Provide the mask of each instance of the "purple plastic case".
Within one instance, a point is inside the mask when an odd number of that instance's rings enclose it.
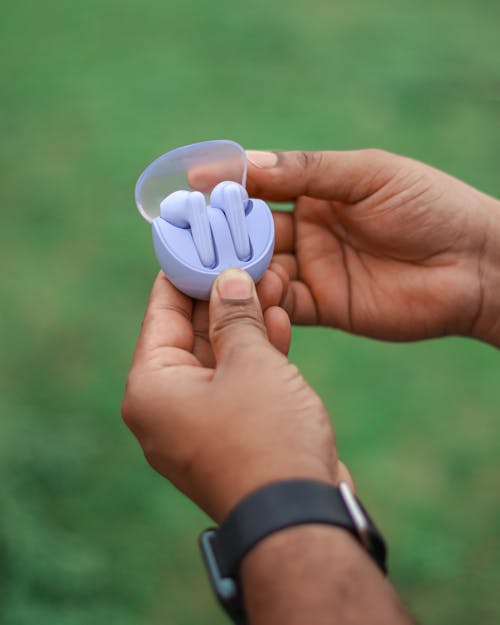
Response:
[[[159,264],[172,283],[180,290],[194,298],[208,300],[214,278],[225,269],[237,267],[246,270],[257,283],[271,261],[274,245],[274,223],[270,209],[264,201],[252,198],[246,206],[246,214],[243,226],[247,228],[250,240],[251,254],[249,260],[239,260],[226,216],[221,207],[215,208],[209,205],[211,191],[219,182],[232,181],[245,187],[247,167],[246,153],[242,147],[231,141],[220,140],[194,144],[178,148],[161,156],[148,166],[138,179],[135,190],[135,199],[141,215],[152,224],[153,244]],[[215,266],[207,267],[202,264],[189,227],[176,226],[160,216],[160,206],[166,197],[178,190],[200,191],[205,195],[207,210],[215,253]]]

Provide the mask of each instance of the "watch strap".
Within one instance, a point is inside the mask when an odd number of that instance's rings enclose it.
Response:
[[[216,531],[212,539],[212,546],[220,572],[224,577],[236,575],[239,564],[248,551],[268,535],[292,526],[315,523],[332,525],[343,528],[363,543],[381,569],[386,572],[385,560],[386,550],[382,537],[357,499],[353,497],[366,521],[367,531],[362,538],[352,512],[345,500],[341,490],[325,483],[309,480],[291,480],[273,483],[250,494],[234,509]]]
[[[200,536],[199,544],[212,587],[221,605],[236,625],[247,624],[239,581],[239,566],[244,556],[258,543],[269,535],[289,527],[307,524],[325,524],[340,527],[351,533],[368,552],[382,571],[386,574],[386,546],[380,533],[358,500],[344,481],[337,488],[322,482],[300,479],[272,483],[250,494],[234,508],[224,522],[217,528],[206,529]]]

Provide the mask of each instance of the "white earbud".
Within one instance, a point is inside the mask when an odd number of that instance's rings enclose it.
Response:
[[[213,267],[216,263],[216,258],[211,229],[209,221],[205,199],[202,193],[198,191],[179,190],[166,197],[160,204],[160,212],[161,218],[175,226],[182,228],[190,228],[192,237],[201,262],[206,267]]]
[[[236,253],[239,259],[243,261],[249,260],[251,256],[251,246],[246,217],[251,207],[251,202],[244,187],[236,182],[226,181],[220,183],[213,189],[210,199],[210,205],[214,208],[218,208],[224,212],[227,220],[233,241]]]

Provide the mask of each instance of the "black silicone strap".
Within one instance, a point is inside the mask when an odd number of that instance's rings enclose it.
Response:
[[[344,528],[359,540],[357,528],[342,496],[338,489],[325,483],[308,480],[292,480],[284,482],[276,482],[251,494],[238,505],[214,533],[212,537],[212,547],[221,575],[225,577],[236,577],[240,562],[247,552],[261,540],[271,534],[285,528],[305,524],[328,524]],[[385,574],[386,570],[385,562],[386,551],[383,539],[364,509],[360,507],[369,524],[369,545],[365,545],[372,556]]]

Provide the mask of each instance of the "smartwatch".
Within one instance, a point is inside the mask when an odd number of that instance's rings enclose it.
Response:
[[[258,543],[269,535],[286,528],[306,524],[325,524],[342,528],[351,533],[372,558],[383,573],[387,573],[386,559],[387,551],[384,539],[367,513],[346,482],[340,482],[338,487],[312,480],[296,479],[271,483],[251,493],[236,506],[218,528],[207,529],[200,535],[199,544],[212,588],[219,602],[236,625],[247,624],[239,579],[239,566],[244,556]]]

